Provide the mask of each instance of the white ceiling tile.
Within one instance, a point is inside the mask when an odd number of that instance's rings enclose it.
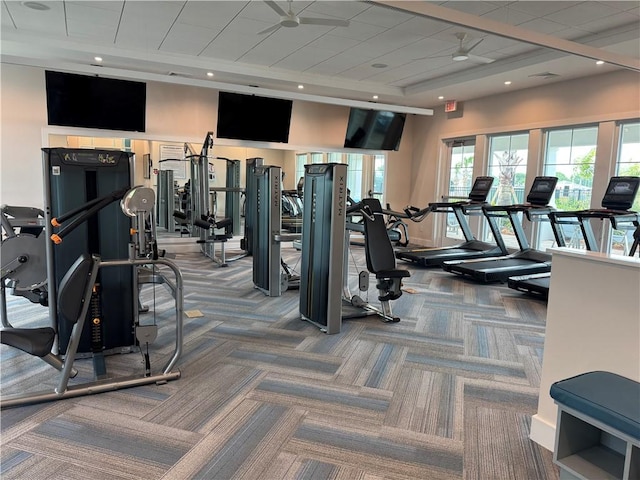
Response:
[[[450,28],[450,24],[432,19],[423,17],[415,17],[403,23],[402,23],[400,27],[408,32],[420,35],[427,37],[447,29]]]
[[[365,44],[371,46],[374,50],[380,47],[394,50],[403,46],[411,44],[421,40],[425,37],[406,31],[400,27],[396,27],[380,34],[367,41]]]
[[[8,2],[2,2],[1,5],[0,24],[2,28],[13,29],[17,29],[13,22],[13,20],[10,14],[6,4]]]
[[[354,17],[354,20],[361,22],[388,28],[393,27],[411,19],[412,15],[388,8],[380,7],[382,8],[372,8],[368,9]]]
[[[586,30],[590,32],[595,33],[622,25],[635,24],[640,30],[640,24],[638,24],[638,17],[628,12],[620,12],[612,15],[594,20],[580,25],[580,29]]]
[[[49,6],[49,10],[39,11],[34,10],[22,5],[22,2],[14,1],[8,2],[3,2],[7,7],[18,30],[39,31],[43,31],[49,34],[66,35],[66,28],[64,18],[64,6],[62,1],[53,1],[47,2],[47,6]]]
[[[457,48],[457,45],[434,38],[425,38],[425,39],[407,46],[398,51],[394,51],[389,55],[402,55],[410,58],[411,59],[423,58],[429,56],[433,56],[451,52]]]
[[[478,1],[448,1],[442,4],[443,7],[452,9],[471,14],[480,16],[488,13],[498,8],[496,5],[490,2]]]
[[[239,60],[243,63],[255,64],[265,66],[270,66],[278,62],[288,55],[296,51],[300,46],[294,42],[280,41],[274,39],[270,39],[257,45],[253,48],[245,53]]]
[[[307,70],[308,73],[314,73],[326,75],[335,75],[367,60],[357,56],[347,51],[332,57]]]
[[[239,1],[189,1],[181,12],[178,20],[180,23],[208,28],[222,27],[226,25],[237,15],[242,11],[249,2]]]
[[[385,27],[355,21],[351,21],[349,27],[337,28],[331,32],[334,35],[349,38],[362,41],[365,41],[386,30]]]
[[[275,67],[288,70],[299,71],[304,71],[330,58],[335,55],[335,52],[313,47],[306,47],[292,53],[273,65]]]
[[[360,41],[336,35],[335,36],[332,31],[331,33],[323,35],[312,42],[307,46],[327,50],[336,53],[340,52],[359,44]]]
[[[122,2],[113,2],[115,5],[120,4],[120,9],[116,8],[106,8],[109,2],[95,2],[87,3],[71,2],[66,6],[68,36],[75,37],[94,38],[113,43],[117,34],[121,14]]]
[[[536,18],[534,15],[514,9],[507,7],[498,8],[482,15],[482,17],[510,25],[518,25]]]
[[[617,13],[617,10],[607,6],[605,3],[589,1],[585,1],[577,5],[564,9],[553,14],[553,21],[559,22],[569,26],[577,26]]]
[[[522,11],[540,17],[547,16],[559,11],[581,3],[577,1],[550,1],[544,0],[542,1],[516,1],[509,4],[509,8]]]
[[[562,24],[550,20],[546,18],[537,18],[519,25],[519,26],[526,29],[540,33],[547,34],[552,34],[556,32],[565,28]]]
[[[117,35],[116,42],[119,46],[130,48],[139,47],[143,49],[157,49],[171,27],[183,6],[185,2],[168,1],[152,2],[126,2]]]
[[[372,6],[364,2],[352,1],[315,1],[308,6],[304,11],[304,16],[310,16],[311,13],[318,13],[323,14],[337,18],[350,19],[368,9]]]
[[[180,23],[176,23],[172,27],[168,35],[164,38],[160,47],[160,51],[185,54],[190,55],[199,55],[202,51],[216,36],[220,31],[219,29],[215,30],[210,28],[199,27],[194,25],[188,25]]]
[[[623,12],[623,11],[640,16],[640,2],[633,0],[625,0],[621,1],[611,0],[607,0],[599,3],[605,3],[607,7]]]

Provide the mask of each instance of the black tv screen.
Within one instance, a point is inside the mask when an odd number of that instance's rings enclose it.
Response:
[[[386,111],[369,110],[357,108],[351,108],[347,128],[344,145],[345,148],[356,148],[376,150],[398,150],[406,117],[406,114]]]
[[[284,143],[288,143],[292,106],[293,102],[289,100],[225,92],[219,92],[217,130],[216,134],[218,138]]]
[[[49,71],[45,71],[48,124],[53,125],[116,130],[145,132],[146,99],[146,83]]]

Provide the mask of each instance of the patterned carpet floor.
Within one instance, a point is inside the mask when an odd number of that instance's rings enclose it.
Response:
[[[178,365],[182,378],[162,385],[151,385],[1,411],[0,470],[3,479],[288,479],[313,480],[336,479],[427,479],[530,480],[559,478],[550,453],[528,439],[531,417],[536,412],[545,328],[546,304],[501,285],[479,285],[437,269],[422,269],[400,262],[412,275],[403,283],[408,292],[392,304],[400,323],[383,323],[376,317],[346,320],[339,335],[327,335],[298,317],[298,290],[287,290],[282,297],[269,298],[253,287],[251,257],[239,259],[222,268],[199,253],[185,251],[179,242],[165,245],[185,278],[185,310],[198,310],[203,316],[184,319],[184,350]],[[3,345],[0,350],[2,396],[54,385],[58,373],[43,362]],[[152,309],[143,319],[158,323],[159,333],[149,352],[154,369],[162,367],[174,349],[173,300],[162,285],[144,287],[141,300]],[[14,326],[47,325],[47,309],[18,297],[8,297],[8,318]],[[137,352],[106,356],[109,375],[124,375],[145,370],[141,354]],[[80,379],[91,379],[91,359],[77,360]],[[293,248],[283,248],[283,257],[294,268],[300,256]],[[354,247],[354,259],[364,269],[361,249]],[[350,283],[357,284],[357,267],[350,265]],[[378,303],[373,288],[367,295],[372,304]]]

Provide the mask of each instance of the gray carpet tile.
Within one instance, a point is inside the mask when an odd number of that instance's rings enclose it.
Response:
[[[251,257],[234,260],[224,269],[192,249],[194,240],[186,237],[165,243],[170,256],[182,268],[185,284],[185,310],[198,311],[202,316],[184,317],[184,350],[176,368],[181,372],[180,380],[1,411],[0,470],[3,479],[70,479],[336,480],[427,479],[535,480],[559,478],[550,453],[528,439],[531,415],[536,411],[543,351],[546,304],[499,285],[482,285],[430,267],[426,269],[399,262],[413,274],[403,282],[408,292],[391,305],[400,323],[385,323],[375,316],[346,320],[339,335],[327,335],[299,317],[297,290],[288,290],[280,297],[268,297],[252,286]],[[3,345],[0,349],[0,383],[2,396],[54,386],[58,374],[43,362]],[[159,334],[148,350],[153,371],[158,371],[168,360],[174,348],[173,298],[163,285],[143,285],[140,301],[151,308],[139,318],[146,325],[157,324]],[[48,310],[18,297],[8,296],[8,318],[16,327],[47,325]],[[105,356],[109,376],[140,374],[144,371],[143,355],[133,346],[128,353]],[[348,278],[353,292],[357,291],[358,270],[365,267],[362,248],[353,247]],[[76,362],[80,373],[72,383],[93,378],[90,353]],[[299,270],[299,253],[286,245],[282,255],[290,266]],[[374,280],[362,296],[377,304]]]

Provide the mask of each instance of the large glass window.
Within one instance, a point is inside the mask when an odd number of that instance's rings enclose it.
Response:
[[[455,142],[451,149],[450,169],[448,197],[453,200],[457,198],[467,198],[473,182],[474,151],[476,142],[470,141]],[[453,213],[447,213],[446,238],[464,240],[463,234],[459,227],[456,217]]]
[[[348,166],[347,169],[347,187],[350,191],[351,198],[358,203],[363,197],[363,159],[364,155],[360,154],[346,154]]]
[[[296,154],[296,169],[295,173],[296,183],[302,177],[304,177],[304,165],[307,164],[307,154],[305,153],[303,154]]]
[[[640,122],[620,124],[620,140],[618,152],[618,157],[616,165],[616,175],[625,176],[640,176]],[[610,249],[611,253],[627,255],[633,242],[633,232],[635,228],[632,224],[620,225],[620,230],[613,230],[610,242]],[[640,211],[640,195],[636,195],[635,200],[631,209],[634,211]]]
[[[488,166],[488,175],[495,179],[488,200],[493,205],[510,205],[523,203],[525,198],[525,190],[529,136],[528,132],[519,134],[495,136],[490,138],[490,142]],[[518,248],[518,243],[509,220],[505,218],[500,220],[500,228],[505,244],[509,247]],[[493,240],[489,229],[485,229],[485,238],[488,242]]]
[[[547,139],[545,153],[544,174],[557,177],[559,181],[556,188],[555,206],[558,210],[571,211],[586,209],[590,208],[593,181],[598,129],[594,126],[590,127],[574,128],[548,131],[546,135]],[[580,228],[576,226],[566,225],[562,228],[566,244],[575,248],[585,248]],[[540,229],[540,234],[538,240],[538,248],[545,248],[553,245],[554,240],[550,227],[546,226]]]
[[[383,200],[384,187],[385,171],[385,162],[386,158],[385,155],[375,155],[374,158],[373,184],[371,194],[372,198],[377,198],[382,204]]]

